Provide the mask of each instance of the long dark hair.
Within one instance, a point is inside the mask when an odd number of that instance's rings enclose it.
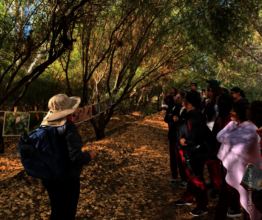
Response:
[[[244,91],[242,90],[238,87],[234,87],[230,90],[236,93],[240,92],[241,97],[246,98]]]
[[[232,96],[226,93],[222,94],[218,100],[219,116],[222,118],[226,117],[230,112],[232,109],[232,108],[234,101]]]
[[[223,94],[223,89],[221,87],[217,86],[213,86],[211,89],[213,94],[212,97],[211,102],[207,107],[205,112],[206,112],[207,119],[208,121],[212,121],[213,118],[215,114],[215,110],[214,108],[216,104],[217,97]]]
[[[229,90],[226,88],[222,88],[224,93],[229,94]]]
[[[175,90],[175,94],[174,92],[175,96],[177,93],[177,89],[174,87],[170,88]]]
[[[253,122],[260,128],[262,125],[262,101],[253,101],[251,104],[249,109],[250,109],[252,116],[252,122]]]
[[[200,109],[201,101],[201,99],[199,93],[196,91],[191,91],[187,93],[185,97],[187,102],[191,103],[194,108],[199,109]]]
[[[247,121],[246,112],[249,107],[250,103],[242,101],[238,101],[240,102],[235,102],[233,105],[233,110],[235,111],[239,118],[242,122]]]

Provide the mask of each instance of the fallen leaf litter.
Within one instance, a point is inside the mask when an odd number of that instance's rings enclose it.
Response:
[[[117,130],[102,140],[84,144],[83,150],[90,150],[91,148],[97,152],[97,158],[88,165],[84,167],[81,176],[81,186],[80,197],[76,216],[76,220],[95,219],[101,220],[126,219],[130,219],[134,220],[139,219],[158,219],[171,220],[193,219],[188,213],[193,207],[176,207],[173,203],[179,198],[184,191],[175,186],[170,186],[169,181],[171,176],[170,174],[167,133],[167,124],[163,122],[164,112],[161,112],[142,119],[139,117],[131,116],[116,118],[111,121],[111,130]],[[18,158],[14,153],[15,143],[18,139],[13,139],[6,153],[0,156],[0,219],[17,219],[32,220],[39,219],[48,220],[51,213],[49,199],[46,191],[42,186],[41,181],[27,176],[22,170],[22,166]],[[199,218],[205,220],[213,218],[217,200],[210,199],[209,204],[209,215]],[[84,142],[88,140],[86,137],[93,132],[89,123],[87,127],[78,126]],[[121,129],[116,129],[118,126],[125,126]],[[205,181],[209,181],[207,173]]]

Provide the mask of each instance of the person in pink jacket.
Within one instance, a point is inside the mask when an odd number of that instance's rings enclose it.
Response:
[[[260,220],[262,215],[257,209],[252,201],[252,199],[249,192],[244,189],[240,184],[241,181],[246,169],[246,166],[250,163],[256,166],[260,166],[261,160],[260,155],[259,138],[256,132],[257,128],[255,124],[247,120],[246,116],[246,112],[250,104],[246,102],[235,102],[231,113],[231,117],[232,121],[222,130],[217,134],[217,139],[221,144],[217,157],[220,159],[226,172],[225,180],[228,185],[238,191],[240,198],[240,202],[245,212],[245,219]],[[224,191],[228,189],[226,187],[222,187],[219,202],[220,203],[228,204],[230,199],[230,195],[224,196]],[[228,217],[238,217],[235,215],[241,214],[240,210],[229,210],[227,214]],[[219,212],[220,217],[219,220],[227,219],[223,214],[224,210],[221,205],[220,211],[217,207],[217,213]]]

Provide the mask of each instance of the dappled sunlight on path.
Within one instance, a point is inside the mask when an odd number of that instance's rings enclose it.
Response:
[[[171,186],[169,183],[171,177],[169,165],[168,143],[167,136],[167,124],[163,122],[164,112],[146,117],[143,121],[131,116],[130,120],[119,118],[119,125],[128,124],[127,128],[117,129],[101,141],[92,142],[87,142],[83,149],[88,150],[94,149],[97,153],[97,158],[88,165],[84,167],[81,177],[81,191],[76,219],[128,219],[132,220],[137,219],[156,219],[171,220],[194,219],[188,213],[194,207],[178,207],[174,206],[173,202],[180,198],[183,191],[176,186]],[[47,219],[50,214],[50,207],[48,197],[40,182],[23,174],[21,176],[4,181],[0,188],[0,219]],[[197,219],[212,219],[214,215],[215,201],[210,200],[209,210],[211,214]],[[87,135],[86,131],[81,131],[82,136]],[[118,119],[114,118],[114,123],[117,123]]]

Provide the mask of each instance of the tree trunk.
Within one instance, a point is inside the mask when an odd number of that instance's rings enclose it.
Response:
[[[10,110],[11,112],[13,110],[15,106],[17,106],[20,101],[25,95],[28,89],[31,82],[27,82],[29,83],[25,84],[24,88],[22,92],[19,96],[14,102]]]
[[[1,131],[0,138],[0,153],[4,153],[5,146],[4,143],[4,139],[3,138],[2,133]],[[2,130],[2,129],[1,128],[1,130]]]
[[[161,108],[160,107],[160,99],[161,93],[158,94],[157,103],[157,109]]]
[[[131,99],[129,109],[129,113],[131,113],[133,109],[135,101],[135,99],[134,95]]]
[[[66,74],[67,89],[68,89],[69,96],[73,96],[73,92],[72,92],[69,80],[68,72],[69,66],[70,61],[71,51],[69,50],[67,58],[66,66],[64,70]]]
[[[105,127],[104,113],[103,113],[99,115],[99,134],[98,138],[99,140],[104,138],[105,136],[105,129],[106,125]]]
[[[2,112],[0,116],[0,153],[4,153],[4,146],[5,148],[4,143],[4,139],[2,135],[3,133],[3,127],[4,117],[4,113]]]
[[[101,125],[102,125],[101,127],[100,134],[101,136],[100,137],[104,138],[105,136],[105,129],[107,125],[114,113],[114,107],[111,107],[108,111],[108,115],[107,113],[106,117],[103,117],[103,121]]]
[[[136,109],[137,111],[138,109],[138,108],[140,105],[143,99],[143,91],[142,91],[140,96],[137,102]]]
[[[97,141],[103,139],[105,136],[105,130],[106,126],[110,120],[113,115],[114,111],[114,107],[111,107],[108,111],[108,113],[105,118],[104,115],[106,113],[102,113],[99,115],[98,124],[100,126],[97,126],[97,123],[95,119],[93,117],[90,121],[93,126],[96,135],[96,139]]]
[[[83,98],[82,99],[82,104],[84,107],[87,103],[88,105],[87,96],[87,88],[86,83],[83,83],[83,87],[82,94]]]
[[[91,120],[90,118],[90,121],[94,129],[96,136],[96,140],[100,140],[99,139],[100,132],[98,127],[97,126],[96,121],[93,117]]]

